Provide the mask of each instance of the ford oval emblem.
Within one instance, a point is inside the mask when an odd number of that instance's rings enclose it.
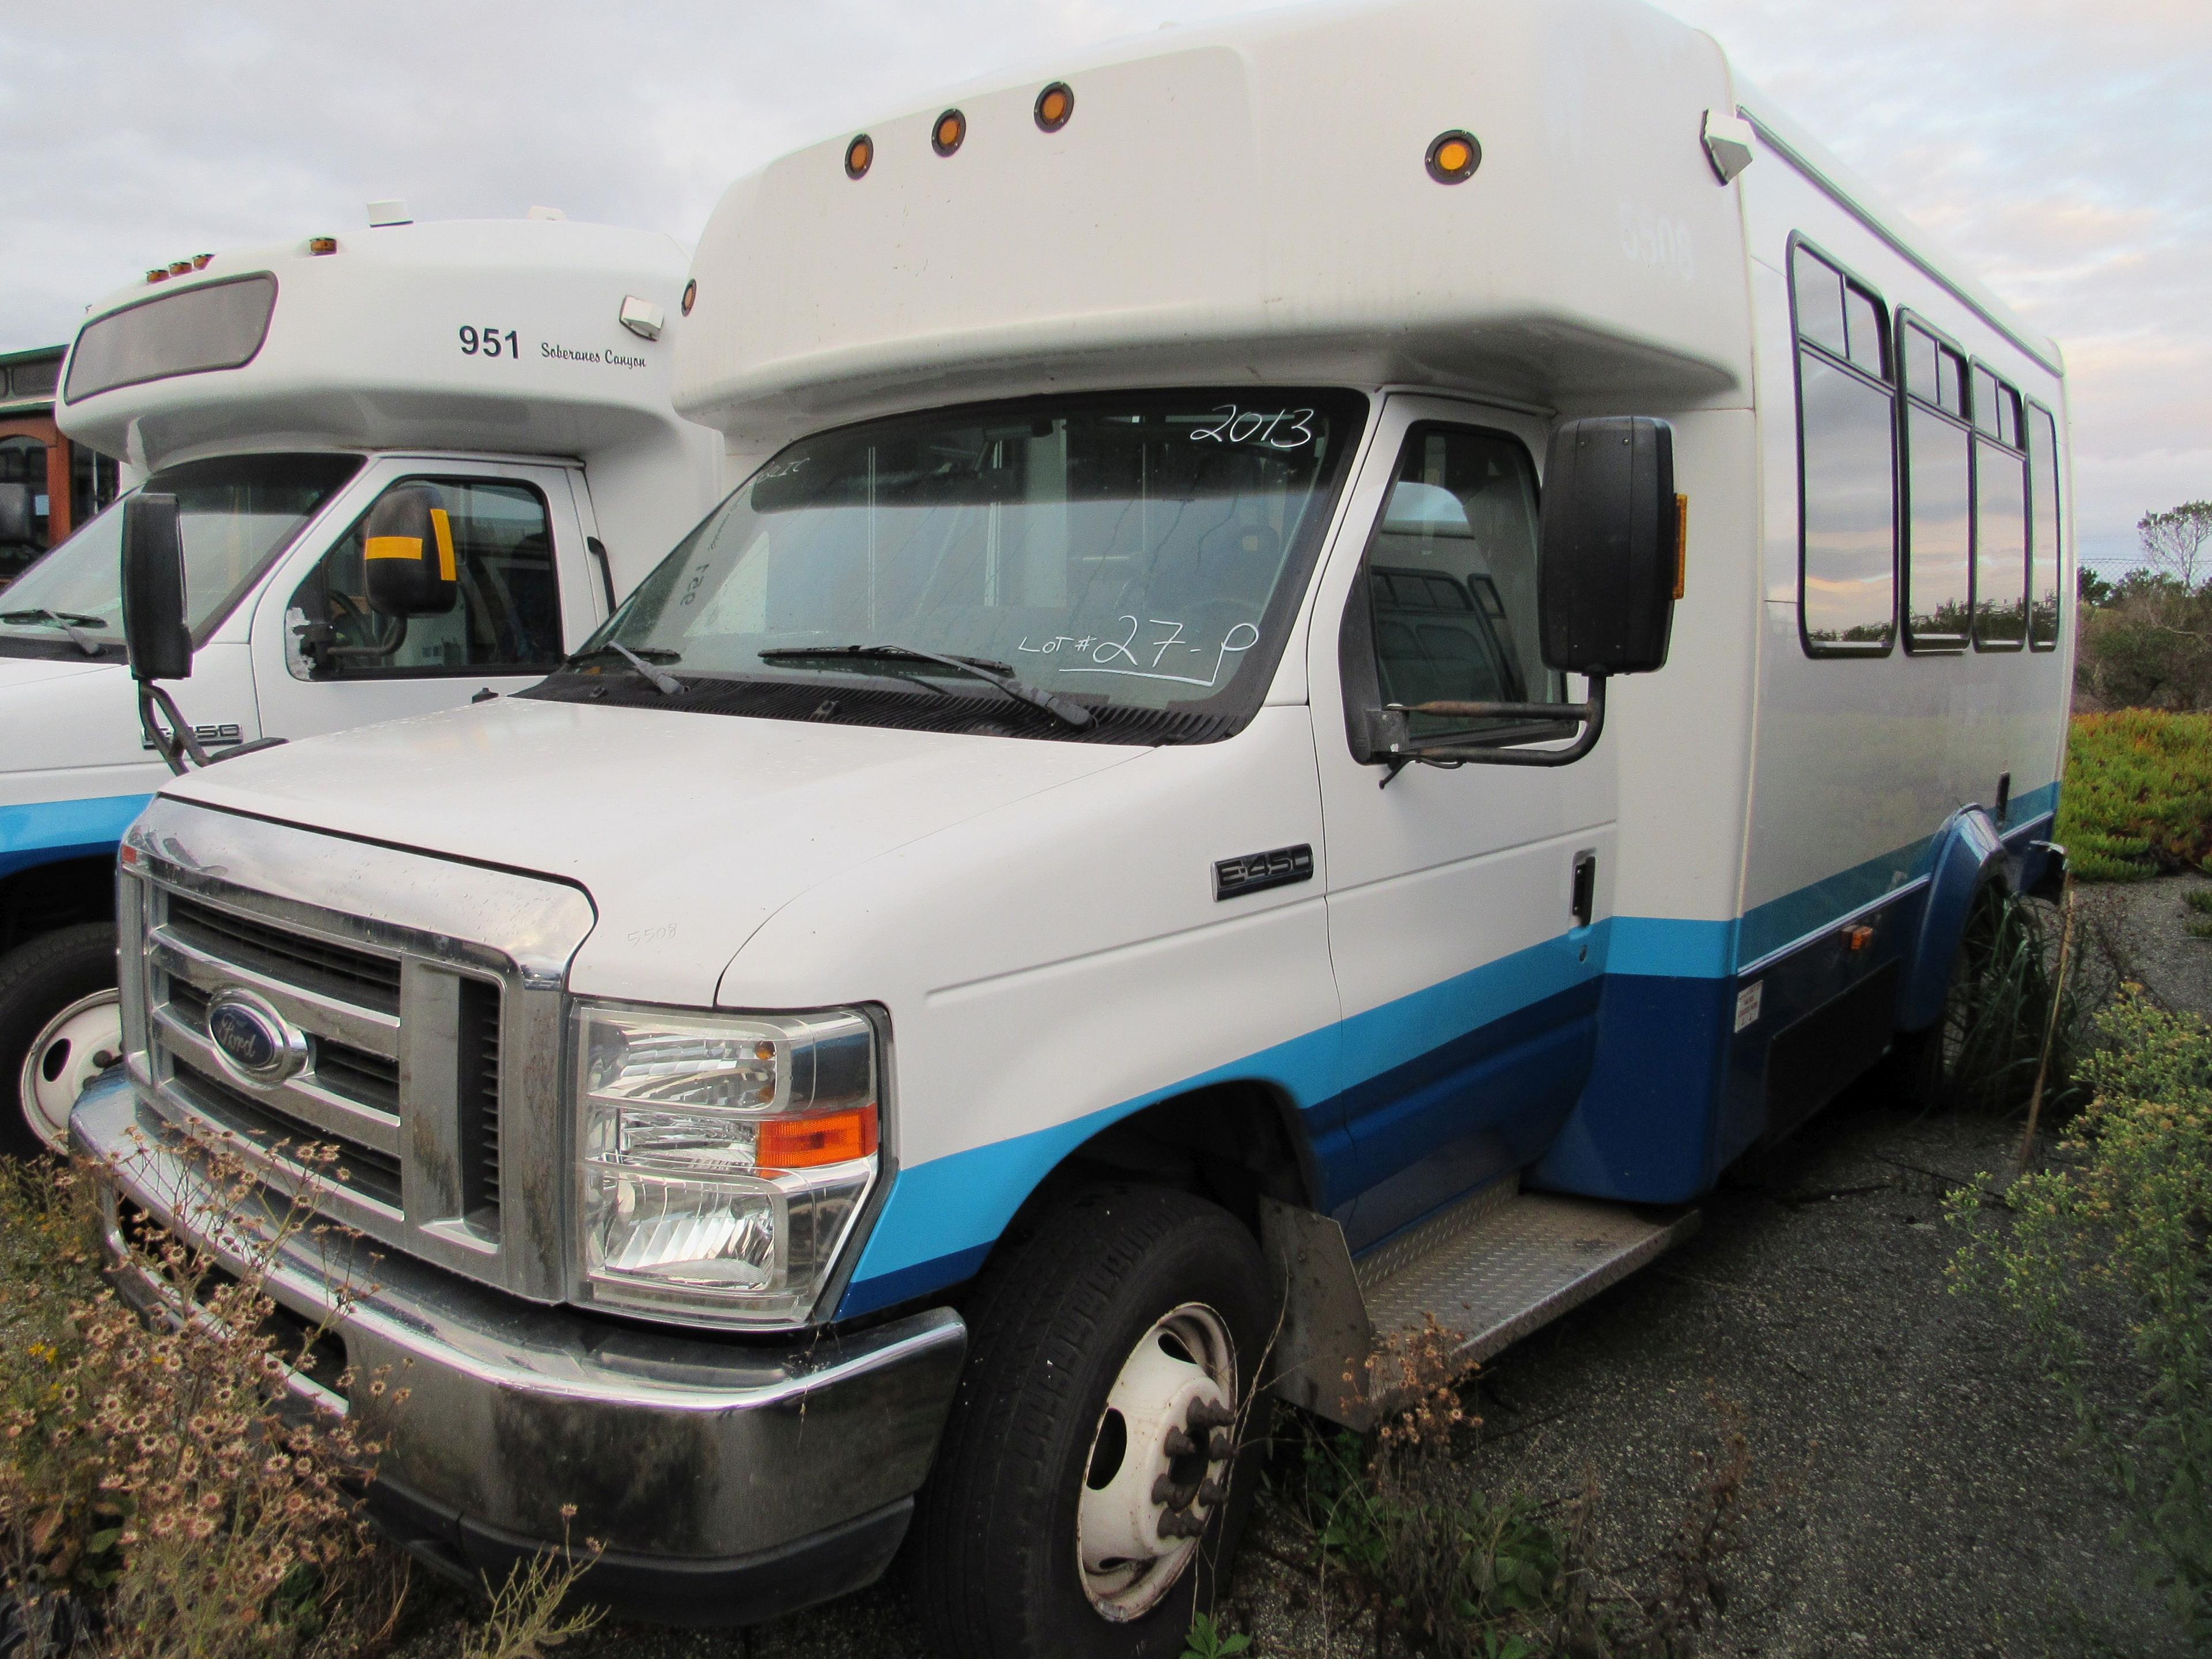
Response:
[[[240,1080],[263,1088],[277,1085],[295,1075],[307,1060],[306,1042],[267,1001],[252,993],[238,988],[222,988],[210,996],[206,1011],[206,1030],[223,1067]]]

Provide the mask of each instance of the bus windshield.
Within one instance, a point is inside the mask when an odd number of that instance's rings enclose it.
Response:
[[[210,459],[169,467],[149,478],[145,490],[176,495],[185,557],[187,622],[199,645],[334,493],[363,465],[356,454],[274,453]],[[0,650],[28,646],[72,648],[63,623],[103,646],[121,649],[120,556],[122,506],[118,501],[33,566],[0,595]]]
[[[1364,399],[1346,392],[1243,388],[1039,399],[900,417],[807,438],[782,451],[715,511],[650,575],[586,651],[622,647],[678,676],[807,677],[859,673],[968,690],[927,661],[837,657],[840,648],[893,647],[1007,667],[1024,683],[1064,697],[1161,709],[1256,706],[1291,618],[1364,411]]]

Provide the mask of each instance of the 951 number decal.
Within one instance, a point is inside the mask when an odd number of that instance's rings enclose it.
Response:
[[[458,329],[459,348],[463,355],[499,358],[504,356],[519,361],[520,355],[516,332],[511,329],[502,331],[495,327],[480,328],[465,324]]]

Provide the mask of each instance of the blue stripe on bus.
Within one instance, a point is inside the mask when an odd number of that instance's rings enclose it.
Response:
[[[1577,1111],[1535,1171],[1544,1184],[1670,1202],[1691,1197],[1711,1184],[1732,1021],[1736,967],[1813,934],[1917,877],[1929,836],[1723,922],[1620,916],[1516,952],[1342,1022],[1062,1124],[900,1170],[836,1314],[847,1318],[955,1284],[973,1273],[1022,1202],[1061,1159],[1108,1126],[1160,1100],[1222,1081],[1276,1083],[1310,1116],[1329,1210],[1353,1196],[1360,1148],[1319,1109],[1589,982],[1570,967],[1583,947],[1601,964],[1598,1058],[1589,1091],[1601,1111]],[[2017,797],[2007,816],[2013,836],[2057,809],[2057,784]]]
[[[64,859],[112,854],[130,823],[142,811],[152,796],[144,793],[0,806],[0,878]]]

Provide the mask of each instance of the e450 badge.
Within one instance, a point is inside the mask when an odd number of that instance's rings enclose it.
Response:
[[[1309,843],[1217,861],[1214,866],[1215,891],[1217,902],[1268,888],[1310,880],[1313,873],[1313,854]]]

